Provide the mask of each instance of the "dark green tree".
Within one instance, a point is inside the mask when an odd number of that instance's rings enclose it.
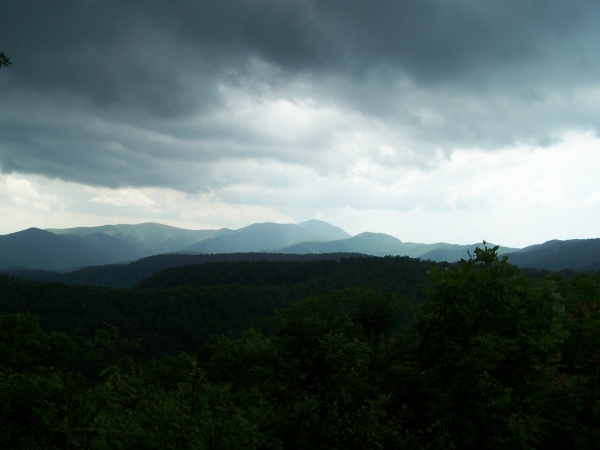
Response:
[[[388,298],[370,290],[356,288],[332,292],[300,301],[280,313],[275,332],[279,345],[280,367],[285,386],[278,399],[281,408],[281,434],[287,448],[308,448],[321,449],[406,448],[412,437],[406,433],[402,422],[389,414],[390,393],[382,381],[382,373],[387,369],[387,345],[400,305],[396,298]]]
[[[6,56],[4,52],[0,52],[0,69],[2,66],[6,66],[7,67],[12,65],[12,63],[10,59]]]
[[[419,412],[425,425],[423,432],[437,445],[446,448],[544,448],[556,438],[560,424],[552,422],[549,412],[556,408],[551,391],[560,373],[560,363],[567,334],[564,302],[552,283],[533,281],[523,276],[504,258],[497,257],[498,247],[487,248],[484,241],[484,248],[477,248],[469,260],[463,260],[453,269],[431,271],[434,287],[429,301],[424,303],[416,317],[415,329],[417,341],[415,357],[417,384],[422,390],[427,407]],[[562,441],[570,449],[572,442]]]

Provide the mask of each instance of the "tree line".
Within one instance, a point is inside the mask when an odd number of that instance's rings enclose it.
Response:
[[[2,399],[0,445],[9,448],[159,448],[330,449],[339,448],[478,449],[593,448],[600,437],[600,403],[598,399],[600,360],[600,273],[584,273],[568,278],[553,273],[539,279],[524,275],[497,254],[497,248],[482,247],[469,258],[451,266],[398,258],[378,258],[305,269],[311,276],[296,273],[300,267],[263,264],[239,266],[188,267],[185,275],[169,271],[127,291],[35,283],[4,279],[0,285],[3,313],[0,317],[0,395]],[[239,321],[239,332],[221,330],[183,346],[194,335],[180,336],[154,353],[145,348],[142,321],[162,318],[168,333],[203,314],[224,326],[245,315],[250,321]],[[105,305],[115,317],[95,329],[59,327],[61,314],[68,322],[69,310],[77,310],[78,301],[89,304],[78,317],[90,317],[90,327]],[[139,319],[136,302],[154,310],[155,316]],[[39,296],[18,306],[16,299]],[[60,297],[74,296],[65,308]],[[169,334],[153,336],[157,345]],[[140,322],[139,327],[127,327],[127,320]],[[203,296],[217,291],[210,304]]]

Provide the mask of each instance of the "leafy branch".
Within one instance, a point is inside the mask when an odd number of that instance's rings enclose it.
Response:
[[[12,63],[10,59],[3,53],[5,52],[0,52],[0,69],[3,65],[4,66],[8,67],[12,65]]]

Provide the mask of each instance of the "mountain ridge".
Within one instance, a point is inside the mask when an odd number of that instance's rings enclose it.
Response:
[[[551,240],[541,244],[537,244],[526,247],[515,253],[508,253],[510,262],[520,267],[524,267],[557,271],[562,270],[589,271],[600,270],[600,238],[594,238],[590,239],[556,240]]]
[[[481,243],[467,245],[443,243],[429,244],[405,242],[384,233],[365,232],[352,236],[341,228],[320,220],[309,220],[296,224],[280,224],[272,222],[256,223],[238,229],[190,230],[152,222],[43,230],[34,228],[0,236],[0,271],[21,270],[69,271],[90,266],[125,263],[161,254],[203,254],[266,253],[295,254],[350,253],[374,256],[405,256],[428,260],[454,262],[467,257]],[[562,241],[553,240],[519,249],[500,246],[499,253],[509,255],[509,262],[522,267],[552,270],[600,270],[600,239]]]
[[[0,236],[0,255],[4,255],[8,262],[0,260],[0,267],[11,266],[20,266],[34,269],[57,270],[80,267],[87,265],[94,265],[101,264],[110,259],[102,250],[89,245],[74,237],[66,237],[33,227],[12,234]]]

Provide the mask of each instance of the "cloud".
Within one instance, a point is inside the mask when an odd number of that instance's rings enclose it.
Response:
[[[559,170],[554,194],[547,190],[547,175],[536,171],[526,184],[511,161],[520,161],[531,171],[525,147],[542,160],[577,134],[591,141],[600,121],[600,40],[598,34],[600,11],[592,0],[569,3],[558,1],[434,1],[370,2],[355,0],[159,1],[108,0],[22,1],[5,4],[0,22],[0,44],[14,64],[0,73],[0,171],[6,179],[49,180],[95,189],[87,201],[105,208],[136,202],[159,215],[163,213],[144,199],[176,195],[180,206],[194,197],[207,209],[207,200],[244,209],[261,208],[261,217],[295,218],[300,214],[376,210],[407,214],[412,211],[472,211],[500,203],[497,193],[506,191],[495,177],[481,177],[492,163],[522,184],[530,199],[538,198],[534,187],[543,183],[547,199],[582,195],[593,203],[595,190],[579,176],[574,181],[581,193],[564,181],[573,177]],[[476,170],[471,161],[489,161]],[[582,171],[578,162],[571,170]]]

